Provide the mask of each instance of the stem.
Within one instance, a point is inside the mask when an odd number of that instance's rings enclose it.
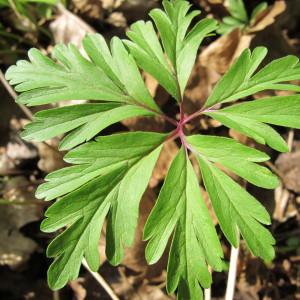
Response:
[[[190,145],[187,143],[184,132],[184,122],[185,118],[184,114],[183,105],[181,101],[180,106],[180,119],[177,123],[176,121],[177,126],[175,130],[171,132],[171,133],[167,138],[167,140],[172,140],[178,138],[180,138],[181,143],[183,147],[184,147],[186,152],[191,149]]]
[[[147,110],[153,113],[154,113],[173,125],[177,126],[177,122],[178,123],[175,119],[169,117],[163,113],[159,110],[156,110],[152,108],[137,101],[133,100],[132,99],[132,103],[128,103],[128,104],[132,104],[138,106]]]
[[[225,300],[233,300],[234,296],[235,287],[236,279],[237,267],[239,252],[239,245],[238,248],[234,248],[232,245],[231,249],[230,262],[228,278],[226,291]]]
[[[211,112],[215,111],[215,110],[211,108],[205,109],[201,108],[201,109],[195,112],[188,116],[184,119],[183,124],[185,124],[198,117],[198,116],[207,112]]]

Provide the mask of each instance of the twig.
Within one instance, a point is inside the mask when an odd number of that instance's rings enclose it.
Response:
[[[0,68],[0,80],[3,85],[12,98],[17,104],[23,112],[26,117],[30,120],[32,121],[33,119],[33,115],[31,111],[24,105],[20,103],[16,102],[17,96],[17,95],[5,78],[4,74]],[[44,141],[42,143],[52,150],[58,153],[60,153],[58,150],[51,145]]]
[[[292,151],[293,144],[294,138],[294,130],[292,129],[290,129],[288,135],[287,143],[288,145],[289,151]]]
[[[7,91],[15,101],[17,99],[17,95],[10,85],[9,84],[5,78],[4,74],[0,68],[0,79],[3,85]],[[33,116],[31,112],[25,105],[18,103],[18,104],[20,108],[28,119],[31,120],[33,119]]]
[[[91,270],[90,269],[85,259],[83,259],[82,264],[87,270],[96,280],[113,300],[120,300],[109,285],[104,279],[98,272],[94,272]]]
[[[237,267],[239,252],[239,245],[238,248],[234,248],[232,245],[231,250],[230,261],[228,278],[227,283],[226,293],[225,296],[225,300],[233,300],[235,288],[236,279]]]

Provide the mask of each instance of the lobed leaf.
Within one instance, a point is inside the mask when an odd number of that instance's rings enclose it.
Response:
[[[270,158],[265,153],[241,144],[230,138],[212,136],[194,135],[187,138],[188,141],[197,155],[203,156],[210,161],[218,163],[251,183],[261,187],[273,189],[279,185],[279,182],[277,178],[271,171],[264,167],[255,163],[258,162],[262,162],[267,160]]]
[[[48,280],[51,288],[58,289],[62,287],[70,280],[75,279],[78,275],[81,262],[84,256],[91,269],[96,271],[99,267],[99,262],[98,244],[103,223],[107,216],[107,229],[106,254],[111,264],[120,264],[124,254],[123,248],[129,246],[133,243],[139,208],[139,202],[146,188],[161,149],[161,145],[165,135],[154,133],[125,133],[123,134],[99,138],[96,142],[88,143],[70,152],[65,159],[80,165],[71,167],[55,172],[47,178],[48,182],[42,185],[38,192],[40,196],[45,197],[49,200],[60,196],[65,195],[49,208],[45,214],[47,218],[43,221],[41,229],[46,232],[52,232],[67,226],[67,229],[52,241],[47,250],[47,256],[55,258],[48,272]],[[86,178],[92,172],[85,172],[84,167],[93,166],[98,172]],[[69,184],[69,189],[66,189],[65,183]],[[88,152],[88,156],[82,154]]]
[[[92,179],[118,167],[123,166],[129,166],[134,163],[137,159],[146,155],[163,143],[166,135],[162,134],[147,132],[130,132],[96,138],[96,141],[86,143],[70,151],[65,155],[64,160],[71,164],[76,164],[76,166],[67,167],[50,174],[45,178],[46,182],[38,187],[36,194],[36,198],[45,198],[45,200],[52,200],[74,190],[83,185]]]
[[[98,48],[92,46],[101,44],[101,50],[105,49],[106,45],[102,37],[98,34],[94,34],[86,37],[83,44],[91,59],[96,61],[95,63],[90,61],[82,56],[77,48],[71,44],[69,46],[61,45],[57,45],[54,49],[53,56],[59,63],[58,65],[52,60],[44,55],[38,49],[31,49],[28,54],[30,61],[18,61],[16,65],[9,68],[6,73],[6,78],[12,85],[16,85],[15,90],[22,93],[18,98],[18,102],[31,106],[51,103],[63,100],[81,100],[79,99],[110,101],[140,106],[152,111],[159,112],[159,108],[155,103],[145,86],[137,67],[132,57],[126,50],[123,44],[118,38],[114,38],[111,47],[113,53],[112,55],[107,47],[106,52],[99,52]],[[111,63],[110,72],[108,69],[108,64],[109,58]]]
[[[226,126],[234,129],[254,139],[259,143],[268,145],[278,151],[283,152],[289,151],[285,142],[277,132],[265,123],[287,127],[300,128],[299,116],[300,116],[299,106],[300,100],[300,95],[292,95],[290,96],[283,96],[273,97],[252,101],[246,102],[239,104],[233,105],[217,111],[213,111],[205,113],[224,124]]]
[[[146,258],[149,263],[154,263],[158,261],[166,247],[169,239],[173,234],[171,249],[169,254],[167,288],[168,292],[172,294],[178,287],[178,299],[202,299],[202,292],[200,286],[205,287],[209,287],[211,283],[211,276],[207,268],[207,263],[217,270],[222,270],[222,261],[223,253],[213,224],[210,216],[201,195],[197,179],[192,166],[183,148],[182,148],[177,155],[171,165],[157,201],[147,221],[144,231],[144,239],[149,240],[146,249]]]
[[[227,3],[228,9],[230,13],[234,18],[246,23],[248,22],[248,15],[246,10],[244,4],[243,0],[227,0]]]
[[[39,112],[35,114],[33,122],[25,126],[25,129],[22,134],[22,137],[27,140],[44,141],[51,138],[65,133],[70,132],[60,143],[60,150],[68,150],[82,143],[90,140],[101,131],[112,124],[125,119],[141,115],[148,116],[154,115],[155,114],[141,107],[130,105],[126,105],[118,103],[100,103],[98,104],[81,104],[46,110]]]
[[[253,254],[262,258],[268,262],[274,258],[274,251],[273,246],[276,242],[270,233],[262,224],[270,225],[270,218],[264,207],[244,189],[238,184],[213,165],[202,156],[197,156],[205,186],[211,200],[215,212],[218,218],[221,228],[229,242],[236,248],[238,245],[238,237],[240,232]]]
[[[131,41],[124,41],[132,54],[141,68],[152,75],[177,101],[181,101],[186,85],[194,64],[199,46],[205,36],[217,28],[217,22],[212,19],[205,19],[200,21],[188,32],[191,22],[201,11],[193,11],[189,13],[190,5],[187,1],[178,0],[174,1],[164,0],[163,4],[165,11],[156,8],[149,13],[154,22],[159,32],[162,41],[163,49],[158,39],[151,21],[146,22],[140,21],[133,24],[127,34]],[[168,60],[165,59],[164,52],[166,53]]]
[[[213,106],[218,103],[231,102],[264,90],[285,90],[300,91],[299,86],[291,84],[281,84],[284,82],[300,79],[300,68],[299,59],[296,57],[291,55],[278,59],[274,60],[256,73],[255,72],[263,60],[267,53],[267,49],[263,47],[257,47],[252,52],[248,49],[245,49],[241,55],[216,85],[206,102],[204,107],[208,108]]]

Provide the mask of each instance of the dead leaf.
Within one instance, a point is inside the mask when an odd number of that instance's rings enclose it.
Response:
[[[75,12],[83,15],[89,18],[96,19],[101,19],[103,18],[103,14],[102,1],[100,0],[72,0],[72,5],[74,6]]]
[[[93,28],[77,16],[72,13],[66,9],[61,5],[59,5],[59,14],[53,22],[49,26],[54,38],[55,44],[62,43],[67,44],[72,43],[80,49],[82,49],[82,40],[87,33],[94,33],[95,31]]]
[[[133,295],[133,297],[129,300],[150,300],[148,299],[155,300],[166,300],[175,299],[175,297],[169,296],[164,293],[159,286],[153,285],[145,284],[141,286],[140,287],[137,291],[138,295]]]
[[[70,280],[69,285],[74,293],[74,300],[85,300],[87,296],[87,292],[85,288],[83,287],[82,282],[83,284],[85,280],[83,278],[79,278],[76,280],[71,281]]]
[[[32,240],[24,236],[19,230],[20,228],[29,223],[35,221],[40,220],[42,216],[42,207],[30,204],[26,205],[26,201],[34,200],[34,190],[31,185],[25,177],[19,176],[18,177],[10,178],[5,184],[3,191],[3,197],[7,200],[16,200],[19,202],[24,202],[24,205],[2,205],[0,211],[0,265],[7,265],[13,268],[15,268],[21,265],[28,260],[32,252],[38,249],[38,245]]]
[[[131,130],[138,131],[149,131],[164,132],[165,122],[163,119],[157,116],[158,117],[141,117],[131,118],[123,121],[121,122]]]
[[[248,31],[252,33],[263,30],[264,29],[275,22],[275,18],[279,15],[283,13],[285,11],[286,7],[285,1],[284,1],[278,0],[280,1],[275,1],[274,5],[273,5],[269,7],[258,15],[254,24],[250,27]]]
[[[110,24],[116,27],[125,28],[127,27],[127,21],[123,14],[124,13],[118,12],[114,12],[109,15],[109,16],[105,21]]]
[[[39,169],[46,173],[49,173],[64,167],[67,165],[63,160],[63,157],[64,153],[58,151],[58,146],[59,140],[58,138],[54,138],[48,141],[47,140],[47,144],[41,143],[37,143],[36,145],[38,148],[40,159],[38,162],[38,165]]]
[[[287,153],[281,153],[275,163],[280,172],[284,175],[283,180],[283,181],[285,185],[288,189],[298,193],[300,192],[300,180],[299,182],[300,174],[300,151],[295,151],[297,152]]]
[[[201,65],[209,69],[214,71],[219,74],[224,74],[232,63],[242,52],[246,48],[248,48],[253,37],[252,35],[243,35],[240,29],[237,28],[228,34],[222,36],[208,46],[200,55],[200,61]]]

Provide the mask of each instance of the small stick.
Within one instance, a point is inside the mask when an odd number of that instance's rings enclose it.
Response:
[[[4,74],[1,69],[0,72],[0,80],[7,91],[15,101],[17,97],[17,95],[10,85],[9,84],[5,78]],[[23,112],[26,117],[30,120],[34,119],[33,118],[33,116],[31,112],[25,105],[18,103],[18,104],[20,108]]]
[[[294,138],[294,130],[292,129],[290,129],[288,135],[287,143],[288,145],[289,151],[292,151],[293,144]]]
[[[237,271],[237,267],[239,252],[239,245],[238,248],[234,248],[232,245],[231,250],[230,261],[228,278],[226,291],[225,300],[233,300],[235,290],[236,276]]]
[[[87,270],[96,280],[113,300],[120,300],[118,297],[109,285],[104,279],[98,272],[94,272],[91,270],[90,269],[85,259],[83,259],[82,264]]]
[[[33,120],[33,115],[31,111],[24,105],[17,102],[16,102],[17,96],[17,95],[5,78],[4,74],[0,68],[0,80],[3,85],[7,91],[8,92],[23,112],[26,117],[31,121]],[[41,142],[55,152],[60,153],[58,150],[51,145],[44,141],[45,142]]]

